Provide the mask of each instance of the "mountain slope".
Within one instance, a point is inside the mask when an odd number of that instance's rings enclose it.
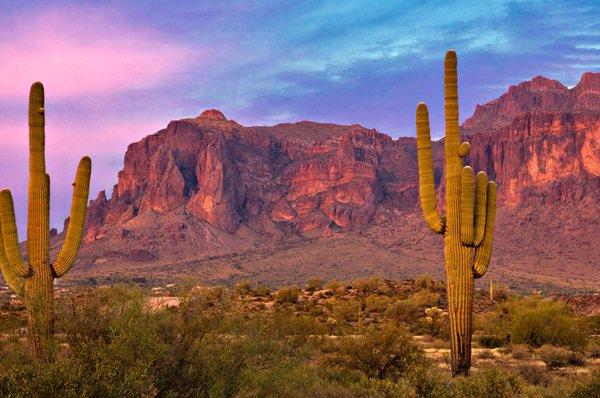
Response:
[[[418,207],[416,147],[414,138],[395,139],[365,127],[303,122],[266,127],[244,127],[215,110],[206,111],[196,118],[173,121],[164,129],[130,145],[110,199],[102,192],[90,205],[85,243],[73,278],[112,276],[142,276],[158,278],[191,273],[200,275],[208,282],[226,282],[247,277],[270,283],[298,282],[314,274],[345,279],[374,273],[392,277],[407,276],[423,272],[442,274],[441,241],[427,232]],[[491,275],[520,286],[547,284],[597,289],[600,281],[600,241],[596,232],[600,216],[600,73],[585,73],[579,84],[570,90],[558,82],[541,77],[510,87],[506,94],[482,106],[462,125],[464,136],[473,144],[469,162],[477,170],[486,170],[499,184],[499,204],[496,246]],[[441,181],[443,141],[434,143],[437,179]]]

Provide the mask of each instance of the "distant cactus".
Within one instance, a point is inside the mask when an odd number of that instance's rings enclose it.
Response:
[[[44,87],[38,82],[31,86],[29,101],[29,173],[27,235],[27,244],[28,260],[24,260],[21,253],[16,226],[12,195],[7,189],[0,191],[0,267],[5,280],[9,287],[24,298],[28,313],[29,338],[33,355],[39,360],[48,359],[50,342],[53,332],[53,280],[66,274],[74,263],[81,243],[86,215],[91,169],[91,161],[89,157],[83,157],[79,163],[73,189],[73,197],[69,223],[63,247],[54,262],[50,262],[49,244],[50,236],[49,220],[50,178],[46,173],[45,158],[45,130]]]
[[[496,183],[488,181],[486,173],[480,171],[474,179],[472,167],[467,166],[463,167],[463,159],[468,155],[470,147],[468,142],[460,143],[457,84],[457,59],[455,51],[448,51],[445,58],[444,82],[445,86],[445,197],[446,216],[440,215],[437,209],[429,121],[427,105],[419,102],[416,112],[420,202],[426,223],[434,232],[444,236],[445,267],[447,278],[447,289],[451,330],[451,364],[453,375],[469,373],[471,357],[472,318],[474,279],[483,276],[487,269],[491,258],[496,204]]]

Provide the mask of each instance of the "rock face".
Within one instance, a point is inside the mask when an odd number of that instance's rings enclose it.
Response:
[[[212,109],[203,112],[196,118],[173,121],[164,129],[129,146],[110,199],[102,192],[90,204],[82,262],[88,264],[81,272],[90,272],[92,262],[108,262],[112,258],[139,263],[168,264],[212,258],[258,247],[281,247],[310,238],[335,236],[368,236],[376,247],[387,247],[395,253],[408,253],[422,259],[417,252],[434,244],[424,234],[418,204],[416,145],[414,138],[395,139],[365,127],[302,122],[265,127],[245,127],[225,117],[220,111]],[[600,252],[595,248],[582,255],[580,249],[595,244],[597,237],[582,239],[576,225],[597,226],[600,222],[597,210],[600,206],[600,73],[586,73],[572,90],[555,81],[540,76],[511,88],[499,98],[476,108],[475,113],[462,126],[463,135],[471,142],[470,164],[477,170],[485,170],[498,182],[500,197],[496,262],[503,264],[525,255],[515,247],[527,246],[539,257],[547,254],[550,259],[560,259],[565,254],[544,246],[543,236],[534,236],[526,231],[538,230],[544,234],[546,224],[562,218],[576,226],[552,231],[570,240],[573,257],[583,267],[599,265]],[[443,141],[433,145],[435,159],[442,160]],[[439,162],[435,171],[438,183],[444,173]],[[580,209],[581,223],[572,214],[567,209]]]
[[[585,73],[575,88],[569,89],[558,82],[541,77],[510,87],[506,94],[483,106],[478,106],[473,116],[465,121],[463,128],[474,149],[470,159],[475,168],[485,170],[502,184],[500,192],[506,202],[514,205],[529,201],[548,204],[560,202],[579,202],[589,195],[597,201],[600,197],[600,73]]]
[[[103,227],[122,224],[148,211],[163,214],[182,208],[190,215],[228,233],[235,233],[240,223],[262,215],[276,223],[286,223],[291,230],[301,232],[316,230],[328,233],[330,228],[346,228],[358,225],[368,225],[385,194],[408,188],[414,191],[415,161],[411,149],[383,134],[358,126],[335,126],[340,132],[324,140],[311,141],[297,136],[295,140],[286,140],[278,127],[245,128],[232,121],[227,121],[221,112],[208,109],[197,118],[171,122],[165,129],[129,146],[125,156],[124,168],[120,173],[111,198],[108,202],[103,191],[91,202],[88,223],[88,242]],[[297,129],[324,130],[319,136],[327,137],[328,125],[306,122],[296,123]],[[282,128],[293,130],[292,125]]]

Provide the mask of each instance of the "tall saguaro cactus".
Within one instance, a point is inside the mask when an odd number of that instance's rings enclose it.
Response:
[[[445,199],[446,216],[440,215],[437,210],[428,110],[425,103],[418,103],[416,114],[420,201],[425,220],[430,229],[444,237],[445,270],[447,277],[447,290],[451,328],[451,364],[453,375],[468,374],[471,358],[472,318],[474,279],[484,275],[489,265],[492,251],[494,225],[496,206],[496,183],[489,181],[485,172],[479,172],[474,179],[472,167],[463,166],[463,159],[468,155],[470,147],[468,142],[461,143],[458,116],[457,69],[457,57],[455,51],[448,51],[445,58],[444,86],[445,106]]]
[[[83,157],[79,163],[73,188],[73,197],[69,223],[64,244],[54,262],[50,262],[49,243],[50,238],[49,223],[50,177],[46,174],[45,157],[45,128],[44,89],[42,83],[36,82],[31,87],[29,101],[29,166],[27,240],[28,260],[23,259],[19,244],[11,192],[6,189],[0,191],[0,267],[4,278],[9,287],[24,298],[28,313],[29,338],[32,351],[35,357],[42,360],[48,358],[49,343],[53,333],[53,281],[67,273],[75,261],[81,242],[84,228],[91,171],[91,161],[89,157]]]

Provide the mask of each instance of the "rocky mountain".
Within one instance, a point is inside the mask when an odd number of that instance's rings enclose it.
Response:
[[[85,241],[73,278],[135,276],[155,278],[195,273],[208,282],[224,282],[248,278],[272,284],[298,282],[312,275],[345,279],[372,274],[394,277],[426,272],[442,274],[441,240],[426,231],[418,205],[417,167],[415,138],[395,138],[358,125],[345,126],[304,121],[267,127],[244,127],[212,108],[195,118],[173,121],[165,128],[129,146],[110,199],[103,191],[90,204]],[[542,76],[509,88],[503,96],[477,108],[461,129],[472,145],[469,162],[476,170],[486,170],[499,184],[499,205],[496,246],[491,274],[516,286],[554,285],[598,289],[600,278],[600,240],[596,231],[600,222],[600,73],[586,73],[572,89]],[[434,143],[437,179],[441,181],[443,148],[442,141]],[[53,239],[59,243],[62,234]]]

